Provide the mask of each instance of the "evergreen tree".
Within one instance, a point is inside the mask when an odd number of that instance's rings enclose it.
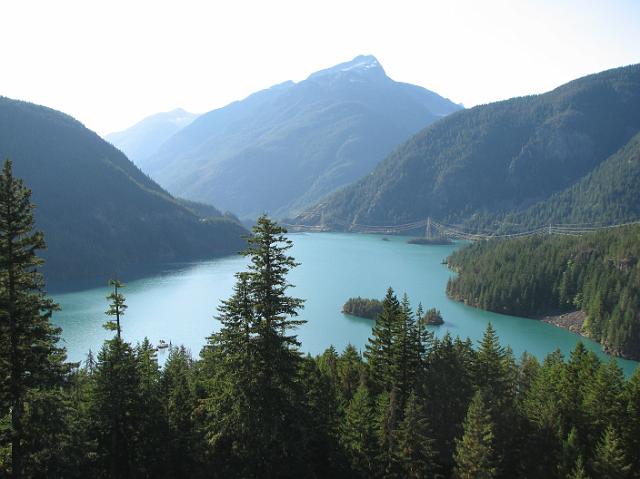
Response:
[[[615,360],[611,359],[608,363],[601,364],[592,380],[585,387],[584,399],[580,412],[587,417],[582,420],[587,423],[585,428],[588,435],[589,445],[593,446],[602,436],[607,427],[611,425],[618,429],[621,425],[621,419],[624,408],[623,400],[624,384],[624,377]]]
[[[497,334],[491,323],[489,323],[482,338],[476,357],[475,366],[475,379],[478,386],[486,392],[489,397],[499,399],[508,399],[512,393],[511,386],[507,381],[506,364],[507,356],[505,350],[500,344]]]
[[[350,402],[359,386],[362,369],[363,365],[361,356],[353,345],[348,344],[339,359],[338,364],[339,391],[344,408]]]
[[[393,382],[396,392],[401,419],[405,404],[407,398],[417,387],[421,379],[422,352],[423,348],[421,343],[419,330],[416,319],[411,308],[408,296],[404,293],[400,306],[400,313],[397,320],[396,335],[394,340],[396,352],[394,356],[394,365],[393,369],[395,377]]]
[[[199,368],[201,379],[205,380],[206,397],[203,401],[205,417],[200,418],[203,425],[206,440],[210,446],[207,453],[210,469],[220,469],[223,474],[240,474],[240,470],[248,477],[255,473],[256,463],[247,460],[252,449],[258,449],[257,436],[260,405],[252,402],[259,400],[258,386],[253,371],[257,364],[257,337],[254,304],[248,281],[249,277],[245,271],[236,275],[237,281],[234,287],[234,294],[227,300],[222,301],[218,309],[219,314],[217,318],[222,325],[220,331],[210,337],[201,354],[203,361]]]
[[[426,359],[433,346],[435,336],[433,332],[428,329],[426,321],[423,320],[425,315],[422,303],[419,303],[415,313],[418,339],[419,347],[418,347],[421,356],[419,361],[421,369],[420,373],[424,375],[424,369],[426,365]]]
[[[135,352],[138,365],[139,385],[138,434],[141,439],[138,447],[136,461],[143,476],[148,477],[161,477],[166,470],[167,465],[166,461],[168,428],[167,418],[163,405],[160,380],[161,376],[156,350],[146,337],[143,342],[136,347]]]
[[[496,453],[494,447],[494,427],[491,416],[480,391],[477,391],[472,400],[469,409],[464,425],[464,433],[461,439],[456,441],[455,460],[456,464],[454,474],[457,479],[493,479],[498,475],[496,466],[497,462]]]
[[[86,363],[84,367],[76,369],[69,379],[65,395],[66,413],[63,418],[68,431],[67,437],[61,442],[60,447],[57,451],[57,455],[64,460],[64,467],[58,474],[52,473],[49,477],[61,477],[71,479],[82,479],[88,477],[94,477],[105,476],[96,461],[97,447],[94,426],[91,414],[91,402],[94,390],[94,379],[93,374],[96,368],[90,370]]]
[[[567,479],[590,479],[586,472],[583,462],[582,457],[578,456],[575,463],[574,467],[569,475],[566,475]]]
[[[438,478],[437,454],[435,450],[435,445],[425,412],[416,395],[412,393],[408,398],[404,414],[404,418],[399,428],[395,456],[400,465],[402,472],[401,477],[409,479]]]
[[[166,417],[168,424],[168,457],[166,461],[168,468],[168,477],[188,477],[197,467],[197,461],[203,447],[200,437],[197,433],[194,418],[194,410],[196,406],[196,398],[191,384],[193,372],[192,358],[184,347],[172,347],[169,352],[167,360],[163,369],[161,381],[163,394],[165,399]]]
[[[341,433],[341,441],[348,454],[354,472],[363,478],[370,478],[374,477],[376,463],[375,459],[378,453],[374,410],[369,392],[365,385],[361,383],[347,409]]]
[[[87,352],[87,357],[85,361],[85,365],[84,367],[88,375],[91,376],[93,373],[95,369],[96,365],[96,361],[93,353],[91,349],[90,348],[88,354]]]
[[[601,439],[596,448],[593,463],[593,469],[596,476],[600,479],[624,479],[628,477],[631,469],[631,466],[626,459],[622,443],[615,430],[610,426],[605,430]]]
[[[379,473],[383,478],[388,479],[399,477],[400,473],[400,468],[395,453],[397,446],[397,434],[399,426],[400,416],[400,408],[398,397],[397,389],[394,388],[390,393],[383,391],[377,398],[376,412],[379,448],[378,465]]]
[[[117,317],[116,324],[110,318],[104,327],[117,332],[115,338],[106,341],[98,355],[98,360],[94,374],[95,384],[91,400],[91,412],[94,431],[96,437],[98,461],[111,479],[127,479],[138,475],[139,470],[143,470],[145,464],[139,464],[139,445],[145,438],[140,438],[141,415],[143,411],[141,395],[140,364],[132,347],[122,340],[119,316],[126,307],[125,298],[116,289],[123,286],[117,282],[110,282],[114,287],[114,292],[106,298],[111,300],[110,306],[105,315]]]
[[[527,395],[540,371],[541,366],[536,357],[526,352],[521,356],[520,365],[518,370],[517,389],[517,393],[520,399],[521,399]]]
[[[557,471],[558,464],[562,462],[563,447],[562,442],[567,436],[563,403],[566,369],[563,356],[558,350],[546,357],[538,373],[533,380],[526,394],[521,401],[521,408],[526,424],[526,434],[521,455],[522,468],[532,478],[544,478],[553,477]],[[545,455],[535,455],[523,453],[525,451],[536,451],[545,450]],[[574,466],[572,461],[569,467]],[[572,456],[571,461],[576,459]]]
[[[300,473],[307,467],[300,449],[305,443],[299,440],[302,412],[298,410],[303,399],[299,378],[300,357],[297,338],[291,331],[303,322],[295,318],[304,302],[287,294],[292,285],[285,279],[289,270],[298,264],[287,253],[293,243],[284,236],[287,231],[263,215],[258,220],[248,241],[249,246],[243,254],[251,259],[247,272],[238,274],[234,295],[220,306],[218,318],[223,326],[220,331],[212,336],[203,352],[205,367],[212,375],[206,403],[207,418],[205,426],[207,438],[212,447],[211,464],[223,474],[234,474],[246,477],[288,477]]]
[[[372,335],[369,339],[366,346],[365,357],[368,361],[371,377],[374,383],[379,390],[391,391],[397,373],[394,368],[398,365],[395,360],[396,350],[396,345],[394,340],[396,336],[399,318],[401,314],[400,304],[392,288],[388,288],[386,295],[383,301],[383,308],[373,328]]]
[[[518,431],[518,425],[515,400],[515,394],[517,378],[517,369],[511,351],[500,346],[498,335],[490,322],[486,330],[477,353],[474,368],[476,383],[483,393],[494,424],[494,446],[498,457],[503,461],[498,468],[507,476],[514,476],[516,466],[512,461],[519,455],[510,453],[515,445],[514,439]]]
[[[26,435],[25,426],[31,403],[59,386],[67,369],[65,365],[65,351],[57,346],[60,330],[51,325],[50,318],[57,306],[44,292],[44,279],[38,269],[44,262],[35,254],[46,246],[41,232],[34,232],[34,206],[31,202],[31,193],[21,180],[13,177],[11,161],[6,160],[0,175],[0,378],[0,417],[10,415],[7,434],[0,435],[0,444],[8,439],[11,449],[10,466],[4,472],[14,478],[23,478],[28,467],[29,453],[39,453],[29,445]]]
[[[95,386],[91,399],[92,425],[97,442],[97,451],[99,464],[111,479],[128,479],[136,476],[138,466],[144,466],[137,463],[139,441],[145,439],[139,437],[141,400],[140,399],[140,382],[138,362],[134,351],[129,344],[116,337],[107,341],[98,355],[98,362],[95,373]]]
[[[329,375],[322,372],[317,361],[308,356],[302,361],[301,376],[304,392],[304,396],[301,409],[304,413],[303,422],[306,460],[311,470],[310,474],[314,477],[336,477],[345,472],[345,458],[339,445],[339,435],[340,413],[339,402],[334,384]]]
[[[567,438],[563,442],[562,447],[562,451],[557,469],[558,469],[558,477],[564,477],[570,475],[571,472],[576,470],[575,469],[579,460],[582,464],[582,457],[580,445],[580,441],[578,439],[578,433],[575,427],[571,429],[571,430]]]
[[[333,387],[336,387],[339,382],[338,371],[339,355],[333,345],[332,345],[324,351],[317,359],[317,364],[321,372],[330,379]]]
[[[600,367],[600,362],[596,355],[587,349],[582,342],[579,342],[571,353],[563,373],[560,377],[561,384],[558,385],[557,408],[561,415],[558,425],[560,436],[566,436],[573,427],[580,433],[581,448],[585,450],[592,449],[604,429],[602,425],[596,433],[590,431],[588,424],[590,420],[589,416],[591,408],[584,408],[585,404],[596,398],[594,384],[596,375]],[[591,389],[591,399],[585,400]],[[557,377],[554,382],[558,381]]]
[[[123,288],[124,284],[117,280],[110,280],[108,284],[114,287],[114,291],[107,296],[107,299],[110,300],[109,307],[105,314],[111,317],[115,317],[115,321],[112,319],[108,320],[104,325],[105,329],[112,331],[116,331],[118,340],[121,338],[121,330],[120,317],[124,315],[127,308],[124,296],[118,290]]]
[[[448,475],[453,466],[453,452],[455,448],[455,439],[461,436],[463,432],[462,427],[473,393],[472,368],[474,353],[470,343],[454,342],[449,332],[440,340],[435,340],[427,359],[425,386],[425,408],[439,451],[438,463],[442,465],[444,474]]]

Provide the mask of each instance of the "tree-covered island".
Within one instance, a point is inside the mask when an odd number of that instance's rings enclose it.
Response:
[[[382,301],[375,299],[362,298],[358,296],[350,298],[346,301],[342,308],[342,313],[354,316],[371,319],[376,319],[382,310]]]

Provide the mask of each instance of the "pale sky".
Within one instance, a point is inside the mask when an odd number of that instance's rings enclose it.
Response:
[[[193,112],[205,112],[243,98],[253,92],[290,79],[300,81],[313,72],[350,59],[359,54],[374,54],[392,79],[421,85],[468,107],[520,95],[544,92],[575,78],[618,66],[640,63],[640,0],[471,0],[413,1],[307,0],[152,1],[130,0],[29,1],[0,0],[0,95],[42,104],[68,113],[101,134],[123,129],[151,114],[180,107]]]

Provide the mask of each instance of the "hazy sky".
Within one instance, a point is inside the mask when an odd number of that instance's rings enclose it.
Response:
[[[640,0],[553,0],[383,1],[331,0],[191,1],[89,0],[23,1],[0,0],[0,95],[40,103],[70,114],[101,134],[125,128],[149,114],[181,107],[194,112],[205,112],[287,79],[302,80],[312,72],[363,54],[374,54],[391,78],[420,85],[469,106],[525,94],[544,92],[579,76],[640,61]]]

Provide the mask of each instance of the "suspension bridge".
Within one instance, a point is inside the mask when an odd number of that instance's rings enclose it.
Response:
[[[551,224],[523,231],[508,233],[500,233],[499,230],[493,231],[470,231],[458,225],[454,225],[438,222],[429,217],[423,220],[395,225],[369,225],[333,219],[331,223],[332,227],[321,225],[283,224],[283,226],[293,231],[301,231],[318,232],[339,229],[343,231],[376,234],[400,234],[424,230],[424,236],[429,239],[438,237],[456,240],[463,240],[474,241],[503,238],[513,238],[540,235],[553,235],[578,236],[595,231],[640,224],[640,220],[626,223],[606,225],[593,223],[575,224]]]

